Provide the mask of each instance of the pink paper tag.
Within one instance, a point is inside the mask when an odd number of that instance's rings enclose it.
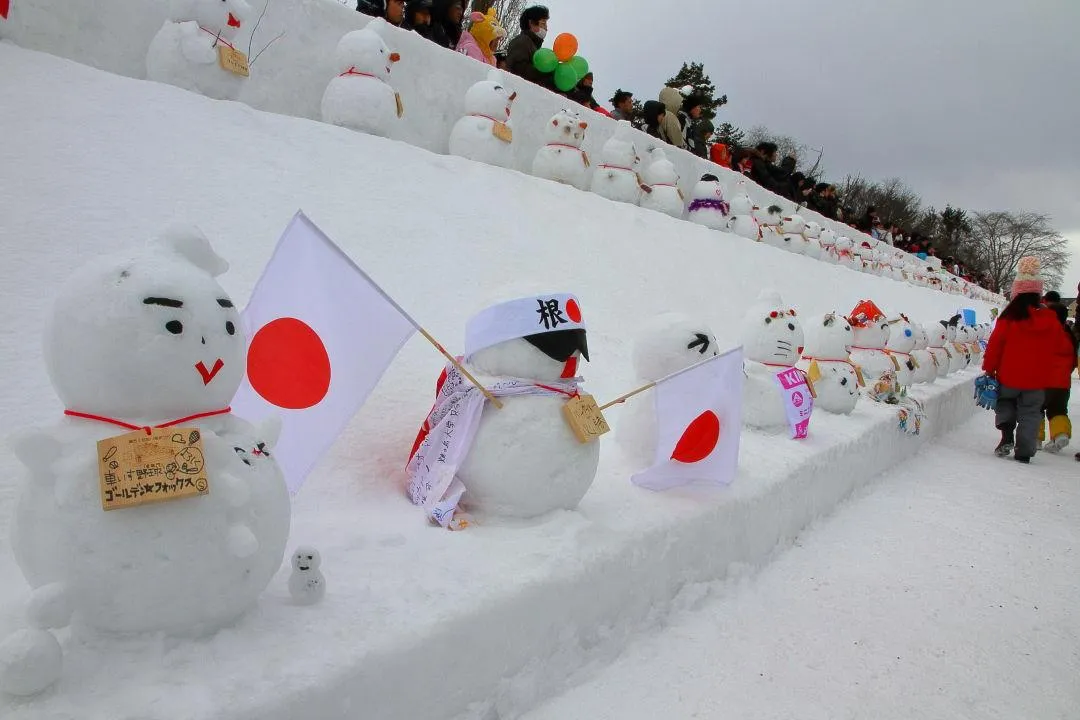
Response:
[[[808,435],[808,428],[813,406],[813,398],[804,373],[795,367],[779,372],[776,376],[784,402],[793,439],[805,439]]]

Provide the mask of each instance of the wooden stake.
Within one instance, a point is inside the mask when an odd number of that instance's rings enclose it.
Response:
[[[416,323],[416,328],[422,335],[426,339],[470,382],[481,391],[485,398],[493,404],[498,409],[502,409],[503,405],[499,399],[497,398],[485,387],[451,354],[425,329]]]
[[[603,411],[615,405],[623,403],[628,399],[655,387],[657,383],[655,382],[651,382],[621,396],[608,403],[601,406],[599,410]]]

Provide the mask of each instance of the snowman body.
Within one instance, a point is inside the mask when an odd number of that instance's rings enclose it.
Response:
[[[578,113],[564,109],[552,116],[545,130],[545,144],[538,149],[533,161],[533,175],[584,190],[588,187],[589,160],[582,147],[588,125]]]
[[[917,365],[911,354],[915,347],[916,339],[914,330],[905,316],[899,315],[889,319],[890,330],[886,350],[889,356],[893,358],[896,369],[896,377],[898,383],[903,389],[913,384]]]
[[[653,210],[677,218],[683,218],[685,206],[682,194],[678,186],[679,179],[674,165],[660,148],[655,148],[649,152],[649,162],[644,171],[643,178],[646,186],[651,190],[643,194],[640,204],[642,208]]]
[[[383,137],[391,135],[398,121],[398,98],[390,82],[392,66],[399,58],[397,53],[392,53],[377,31],[386,21],[376,18],[362,29],[348,33],[339,41],[335,54],[339,74],[329,82],[321,102],[321,115],[324,122]]]
[[[928,352],[934,357],[937,378],[945,378],[951,371],[951,357],[947,350],[947,330],[941,323],[934,323],[923,326],[928,339]]]
[[[760,240],[766,244],[779,249],[788,249],[788,244],[784,239],[781,229],[783,216],[778,206],[769,206],[767,207],[755,207],[753,214],[759,228]]]
[[[729,204],[725,201],[723,187],[718,180],[701,179],[695,186],[691,194],[691,198],[687,211],[687,219],[694,223],[716,230],[727,231],[731,212]]]
[[[807,242],[804,233],[806,228],[806,224],[802,217],[798,215],[782,217],[780,229],[783,249],[798,254],[805,254]]]
[[[474,84],[467,92],[465,98],[465,115],[454,124],[449,140],[450,154],[499,167],[512,168],[513,162],[511,111],[516,95],[503,84],[502,74],[492,69],[487,79]]]
[[[729,203],[730,215],[727,230],[732,233],[753,241],[759,241],[761,236],[758,224],[753,215],[754,205],[747,191],[747,185],[745,180],[739,180]]]
[[[818,240],[820,247],[820,259],[830,264],[838,264],[840,259],[837,247],[837,236],[835,232],[828,228],[822,229]]]
[[[929,339],[926,331],[922,325],[914,324],[912,328],[915,338],[915,346],[911,353],[912,358],[916,365],[912,381],[917,384],[929,384],[936,381],[938,374],[938,367],[935,357],[929,348]]]
[[[219,100],[234,100],[239,97],[245,77],[222,68],[218,53],[238,50],[234,42],[252,10],[244,0],[169,0],[169,17],[151,41],[146,58],[147,79],[172,85]]]
[[[962,371],[966,369],[969,363],[968,350],[958,339],[959,335],[958,326],[955,324],[951,324],[946,328],[947,338],[946,350],[949,354],[950,360],[950,374]]]
[[[844,235],[836,239],[835,246],[837,257],[837,263],[845,267],[855,270],[862,270],[862,260],[855,254],[853,241]]]
[[[812,221],[806,223],[805,229],[802,235],[802,248],[801,253],[813,259],[823,259],[824,250],[820,242],[822,231],[822,227],[817,223]]]
[[[855,343],[851,353],[851,360],[860,368],[867,390],[877,396],[893,394],[898,391],[896,384],[896,368],[893,359],[884,351],[890,336],[890,326],[883,316],[867,323],[863,326],[853,325]],[[879,389],[887,386],[884,393]]]
[[[816,396],[815,407],[836,414],[850,414],[857,405],[860,392],[859,376],[850,358],[850,347],[854,341],[852,329],[846,318],[837,313],[828,313],[823,317],[810,322],[806,334],[806,347],[797,366],[812,378]]]
[[[743,421],[746,426],[762,429],[785,428],[788,424],[787,412],[777,375],[796,365],[804,348],[803,330],[792,310],[783,308],[779,293],[764,291],[744,319],[741,335],[744,352],[744,374]]]
[[[613,201],[638,205],[641,198],[641,181],[637,171],[639,159],[635,145],[631,136],[632,128],[628,121],[620,121],[613,136],[605,142],[601,152],[602,163],[598,166],[593,174],[590,190],[594,193]]]

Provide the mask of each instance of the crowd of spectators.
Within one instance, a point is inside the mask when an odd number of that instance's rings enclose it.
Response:
[[[715,127],[702,113],[708,101],[691,88],[663,87],[655,100],[646,100],[637,112],[634,94],[619,88],[610,100],[610,112],[598,103],[593,94],[593,75],[590,71],[569,92],[557,90],[553,73],[540,72],[533,63],[533,57],[546,38],[550,16],[548,8],[538,5],[527,7],[519,18],[519,33],[506,43],[507,31],[499,25],[493,13],[465,15],[467,0],[357,0],[357,10],[368,15],[383,17],[390,24],[413,31],[435,43],[514,74],[591,109],[619,120],[626,120],[645,133],[745,175],[764,188],[829,218],[846,224],[925,260],[938,256],[932,239],[880,217],[874,207],[867,208],[861,215],[844,205],[834,185],[797,171],[797,158],[788,155],[778,161],[778,145],[764,141],[753,147],[737,147],[714,141]],[[962,259],[942,257],[942,267],[960,277],[988,288],[987,280],[970,272]]]

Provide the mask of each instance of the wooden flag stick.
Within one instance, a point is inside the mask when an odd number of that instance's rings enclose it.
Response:
[[[615,405],[623,403],[628,399],[655,387],[657,383],[655,382],[648,383],[605,404],[600,407],[601,412]]]
[[[499,399],[497,398],[485,387],[451,354],[424,328],[418,324],[414,325],[420,333],[470,382],[481,391],[485,398],[493,404],[498,409],[502,409],[503,405]]]

